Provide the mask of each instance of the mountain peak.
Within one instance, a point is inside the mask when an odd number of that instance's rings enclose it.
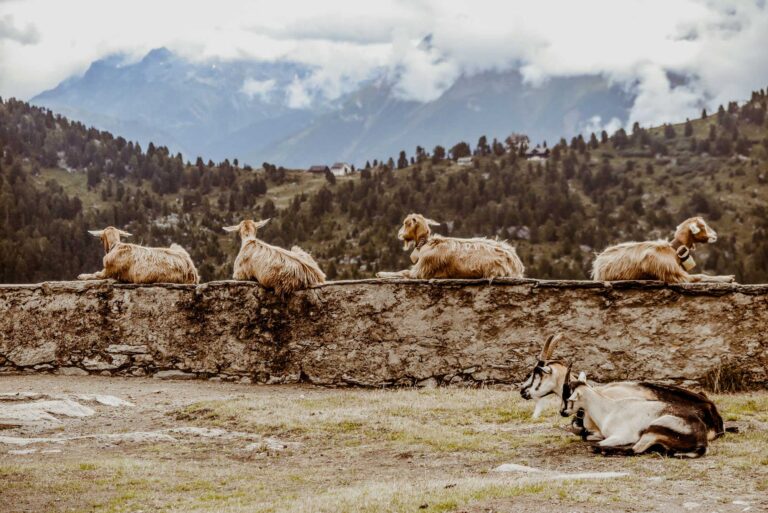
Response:
[[[170,50],[165,47],[159,47],[149,51],[141,61],[145,63],[158,62],[163,62],[168,60],[174,57],[174,54]]]

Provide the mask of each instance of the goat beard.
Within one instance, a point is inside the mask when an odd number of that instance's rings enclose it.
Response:
[[[411,239],[403,239],[404,242],[403,247],[403,251],[407,251],[415,247],[415,241]]]

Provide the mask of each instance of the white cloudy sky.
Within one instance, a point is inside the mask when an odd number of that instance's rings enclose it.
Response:
[[[196,60],[214,57],[229,59],[293,60],[316,65],[318,70],[300,86],[321,91],[328,98],[337,97],[382,67],[398,71],[398,91],[403,97],[426,101],[436,98],[461,74],[493,69],[520,68],[528,81],[535,85],[551,77],[596,72],[639,93],[629,120],[649,124],[695,115],[703,105],[712,106],[734,99],[746,99],[751,90],[768,86],[768,14],[765,0],[498,0],[354,0],[268,0],[199,2],[168,0],[0,0],[0,95],[26,99],[87,68],[92,61],[113,52],[125,52],[138,58],[152,48],[163,46]],[[691,77],[686,86],[672,89],[667,77],[670,71]],[[418,43],[428,33],[433,35],[432,48],[418,47]]]

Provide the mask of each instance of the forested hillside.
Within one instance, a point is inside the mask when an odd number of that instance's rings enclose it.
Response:
[[[594,252],[613,242],[668,237],[683,218],[701,213],[722,236],[715,245],[697,250],[700,271],[735,274],[741,282],[768,282],[768,129],[765,91],[757,91],[744,106],[733,103],[699,119],[661,127],[579,137],[552,145],[549,160],[532,162],[504,143],[482,139],[473,148],[461,143],[446,151],[439,146],[430,152],[418,147],[412,157],[403,152],[397,161],[375,162],[353,176],[334,179],[267,165],[258,170],[239,167],[237,160],[215,163],[173,155],[163,146],[146,148],[13,99],[0,103],[0,283],[72,279],[80,272],[99,268],[102,255],[100,243],[85,231],[113,224],[134,233],[133,241],[148,245],[181,244],[189,250],[204,280],[228,278],[240,243],[220,229],[243,218],[273,217],[261,234],[266,241],[283,246],[298,244],[313,252],[331,279],[372,276],[377,270],[403,268],[410,262],[395,234],[403,216],[416,211],[445,223],[436,231],[457,236],[488,235],[508,239],[517,247],[529,276],[544,278],[586,278]],[[461,168],[452,160],[471,151],[474,165]]]

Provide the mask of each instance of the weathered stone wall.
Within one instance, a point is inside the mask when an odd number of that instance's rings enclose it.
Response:
[[[654,282],[613,284],[524,280],[411,282],[369,280],[332,283],[282,300],[255,284],[242,282],[213,282],[197,286],[175,285],[140,286],[100,282],[62,282],[0,287],[0,372],[55,372],[65,374],[93,373],[184,378],[191,377],[271,383],[307,382],[324,385],[428,385],[462,382],[520,382],[527,373],[546,334],[563,331],[568,337],[557,351],[556,357],[571,358],[596,380],[649,379],[682,382],[699,381],[724,363],[738,365],[754,385],[765,386],[768,370],[768,285],[693,284],[672,286]]]

